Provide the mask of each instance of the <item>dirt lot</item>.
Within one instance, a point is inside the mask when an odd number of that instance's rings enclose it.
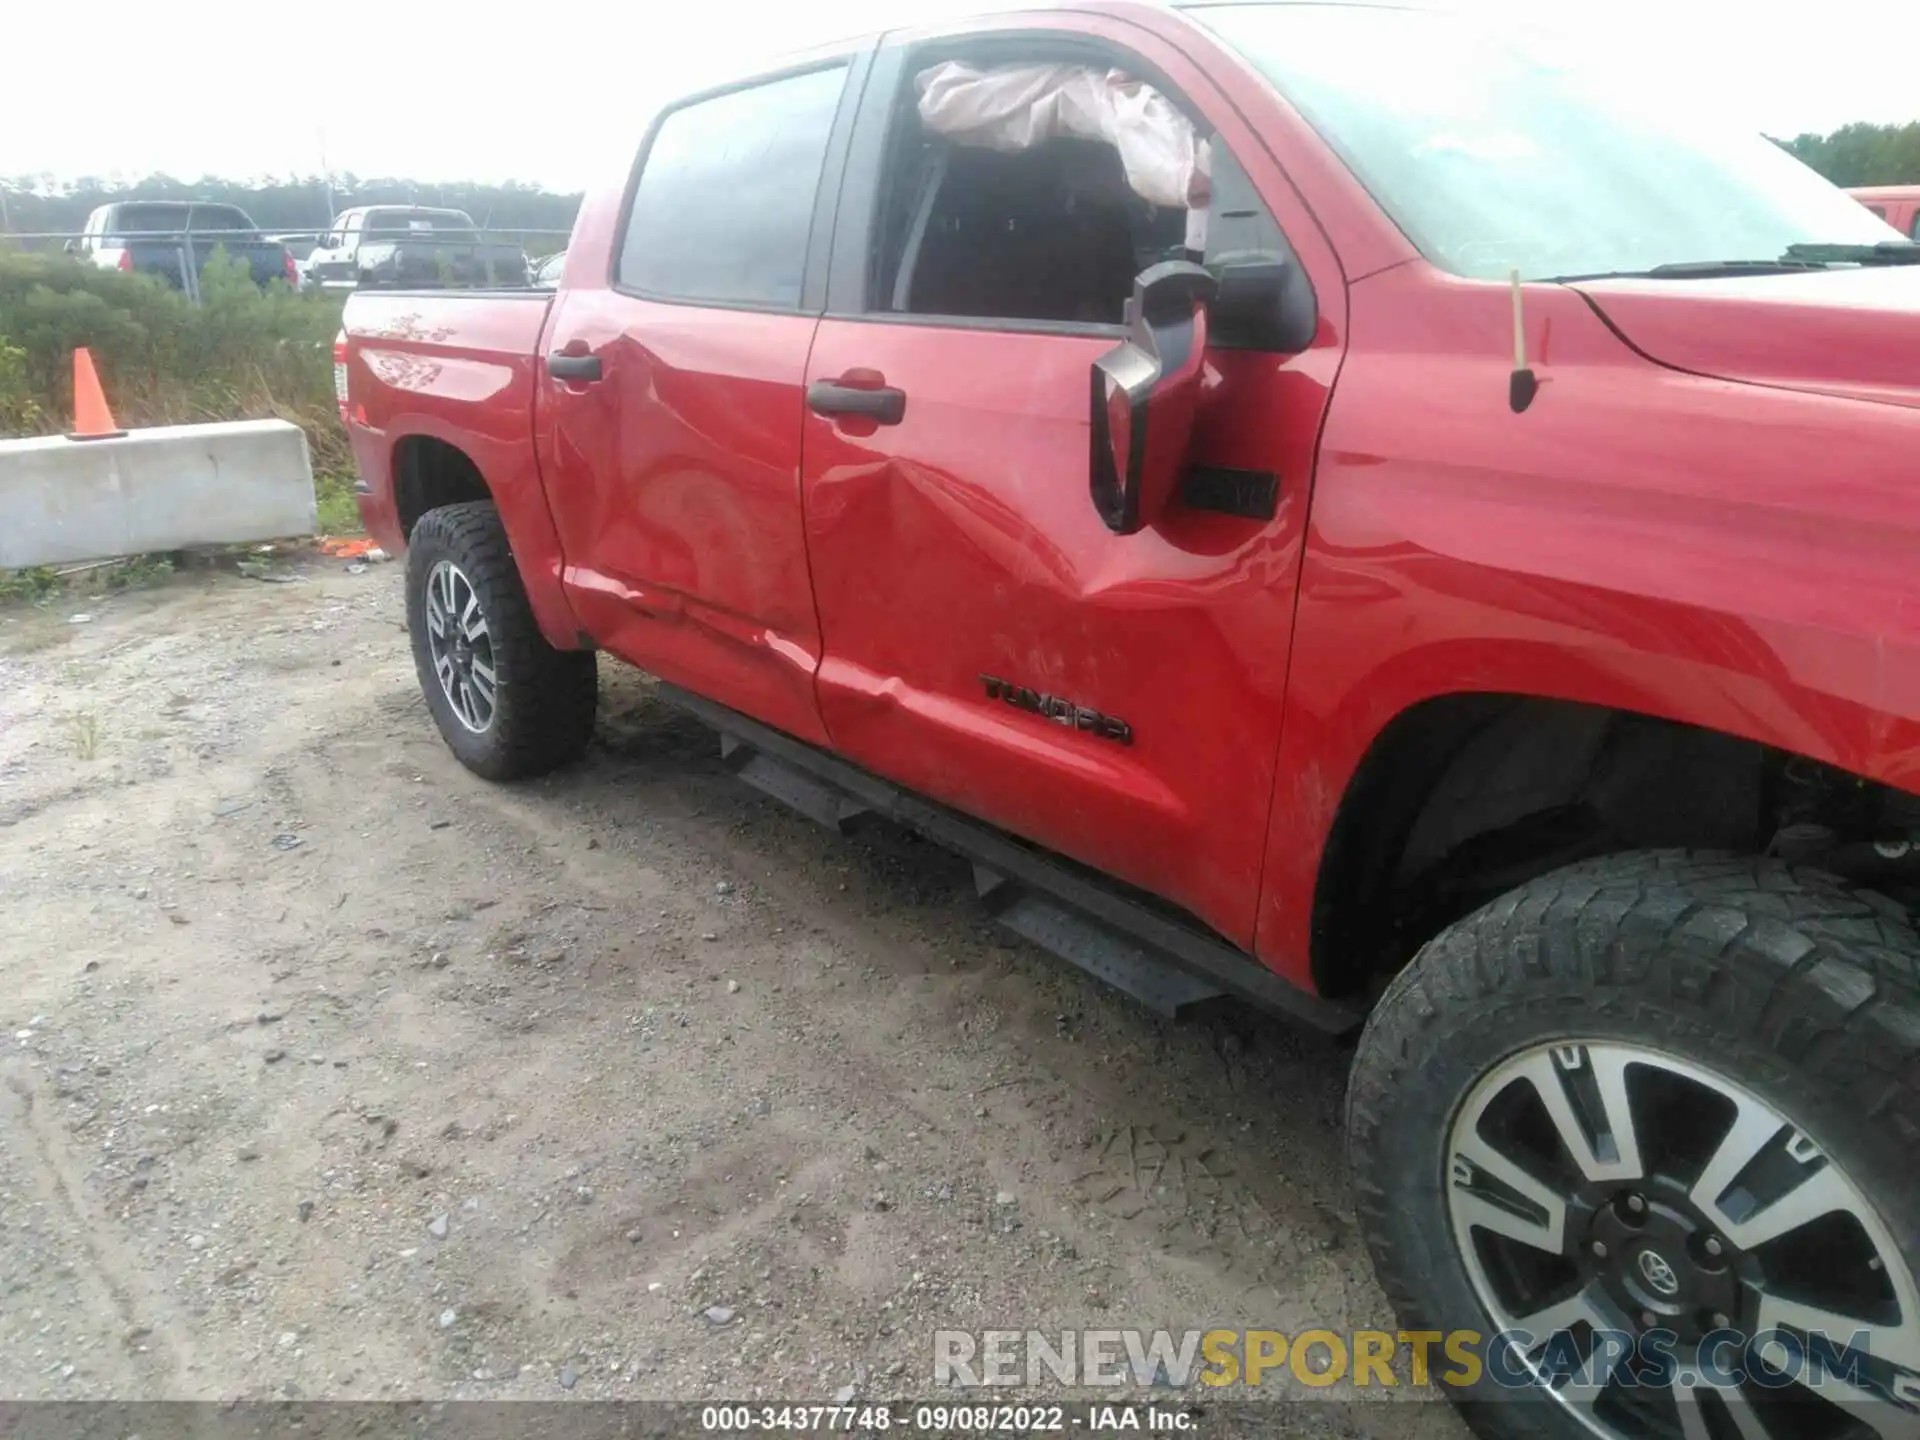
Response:
[[[1343,1050],[1234,1008],[1171,1025],[990,926],[958,861],[900,834],[835,838],[759,798],[723,773],[712,737],[608,664],[599,744],[586,765],[539,785],[492,788],[459,769],[431,729],[405,645],[398,566],[356,574],[313,560],[292,585],[206,573],[110,600],[0,613],[0,1394],[10,1397],[829,1397],[927,1394],[936,1327],[1362,1327],[1390,1322],[1356,1239],[1339,1159]],[[1461,1435],[1439,1404],[1366,1406],[1363,1434]]]

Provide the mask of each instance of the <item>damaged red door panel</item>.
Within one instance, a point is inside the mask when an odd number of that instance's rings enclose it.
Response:
[[[1090,373],[1125,334],[1117,324],[1045,324],[872,312],[864,297],[835,296],[816,336],[807,374],[810,387],[857,373],[903,397],[896,424],[815,410],[806,417],[802,458],[808,547],[822,632],[819,707],[836,751],[876,772],[1174,901],[1241,945],[1252,945],[1316,435],[1340,357],[1344,290],[1333,256],[1254,136],[1180,53],[1135,27],[1077,15],[1089,40],[1113,39],[1115,59],[1177,85],[1241,163],[1326,299],[1314,343],[1295,356],[1217,347],[1206,356],[1189,455],[1189,479],[1230,492],[1237,480],[1271,483],[1265,508],[1189,493],[1135,535],[1114,535],[1090,499]],[[911,82],[912,57],[890,68],[882,51],[859,126],[913,124],[899,96]],[[835,253],[863,253],[857,176],[852,169]]]

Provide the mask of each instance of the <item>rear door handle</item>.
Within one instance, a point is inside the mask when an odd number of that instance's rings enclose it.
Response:
[[[906,394],[898,388],[882,386],[875,388],[858,387],[831,381],[815,381],[808,386],[807,403],[813,413],[824,416],[860,416],[884,425],[897,425],[903,421],[906,407]]]
[[[604,376],[600,356],[588,354],[572,354],[556,351],[547,356],[548,371],[552,378],[580,382],[598,382]]]

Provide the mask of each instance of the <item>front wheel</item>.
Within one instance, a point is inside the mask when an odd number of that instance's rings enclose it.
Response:
[[[1475,1430],[1488,1437],[1611,1437],[1615,1440],[1829,1440],[1920,1435],[1920,943],[1905,912],[1882,898],[1768,861],[1662,853],[1631,854],[1571,867],[1534,881],[1441,933],[1391,985],[1363,1035],[1349,1094],[1349,1146],[1374,1267],[1408,1330],[1479,1333],[1481,1363],[1442,1374]]]
[[[501,781],[542,774],[581,756],[592,735],[597,695],[596,657],[592,651],[562,651],[551,646],[539,632],[496,509],[490,502],[471,502],[431,510],[417,522],[410,537],[407,564],[407,611],[416,667],[425,698],[444,739],[461,763],[486,778]]]

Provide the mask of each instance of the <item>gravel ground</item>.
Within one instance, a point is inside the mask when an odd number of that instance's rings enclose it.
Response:
[[[1356,1237],[1339,1154],[1344,1050],[1234,1007],[1173,1025],[995,929],[974,906],[964,864],[892,830],[845,840],[809,826],[726,776],[710,734],[652,697],[643,677],[606,664],[599,742],[585,764],[537,785],[493,788],[461,770],[433,733],[405,645],[399,569],[309,562],[284,586],[207,572],[115,599],[0,614],[0,1396],[11,1398],[673,1398],[927,1395],[935,1328],[1391,1326]],[[1360,1434],[1463,1435],[1441,1404],[1374,1404],[1339,1422]]]

